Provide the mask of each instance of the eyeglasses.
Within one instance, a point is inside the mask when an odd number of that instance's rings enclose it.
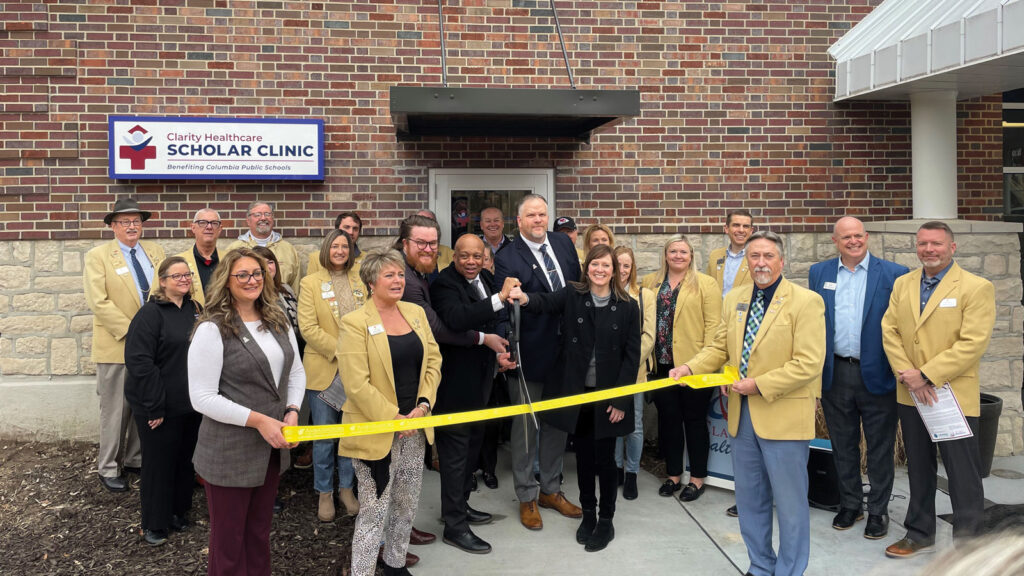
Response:
[[[249,218],[250,217],[265,218],[269,218],[273,216],[273,212],[252,212],[248,213]]]
[[[419,250],[424,250],[428,248],[433,251],[437,250],[439,246],[439,241],[434,241],[430,242],[416,239],[411,239],[411,237],[408,241],[416,245]]]
[[[138,219],[132,219],[130,220],[115,220],[114,223],[118,224],[124,227],[140,226],[142,224],[142,220]]]
[[[193,276],[192,271],[187,273],[177,273],[166,275],[161,276],[161,279],[171,278],[175,281],[179,281],[183,279],[187,279],[190,280]]]
[[[219,220],[197,220],[193,222],[201,228],[204,228],[212,226],[213,228],[217,228],[221,226],[222,222]]]
[[[256,270],[252,272],[245,272],[245,271],[229,275],[235,278],[239,283],[244,284],[248,283],[250,279],[256,279],[257,281],[261,281],[263,277],[263,272],[260,270]]]

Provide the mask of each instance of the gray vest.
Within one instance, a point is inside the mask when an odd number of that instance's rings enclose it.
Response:
[[[282,419],[287,404],[288,378],[294,359],[294,352],[287,334],[273,334],[283,351],[285,359],[280,382],[275,384],[270,365],[265,355],[242,322],[236,319],[239,337],[228,336],[223,342],[223,366],[220,377],[219,394],[240,405],[278,420]],[[227,424],[203,416],[193,459],[196,472],[205,480],[217,486],[232,487],[256,487],[264,484],[272,449],[256,429]],[[284,448],[281,452],[281,471],[286,470],[289,464],[289,451]]]

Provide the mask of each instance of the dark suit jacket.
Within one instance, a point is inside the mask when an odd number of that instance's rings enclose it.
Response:
[[[596,359],[596,389],[601,390],[636,383],[640,359],[640,316],[638,304],[633,299],[619,300],[613,295],[606,308],[598,309],[594,306],[590,292],[580,292],[571,285],[553,293],[529,293],[529,303],[523,310],[533,317],[537,314],[562,316],[565,320],[557,368],[549,373],[544,385],[543,399],[562,397],[585,392],[585,381],[592,356]],[[631,395],[602,402],[540,413],[542,418],[557,428],[570,433],[575,432],[578,415],[582,409],[594,410],[595,439],[626,435],[634,430],[633,396]],[[606,411],[609,405],[624,411],[626,416],[618,423],[612,424]]]
[[[460,346],[441,343],[440,348],[443,359],[441,370],[441,384],[438,389],[436,404],[433,411],[437,413],[451,413],[485,408],[489,400],[495,371],[496,357],[495,352],[486,346]],[[440,271],[437,279],[430,286],[431,298],[435,312],[444,324],[455,331],[475,330],[480,332],[503,334],[500,324],[501,312],[494,312],[490,299],[482,299],[452,264]],[[479,277],[486,291],[491,294],[493,277],[489,271],[482,270]]]
[[[530,316],[523,319],[520,334],[520,349],[522,356],[522,367],[525,380],[543,382],[548,374],[554,370],[558,352],[560,326],[561,320],[558,314],[538,316]],[[529,293],[551,292],[548,277],[521,236],[517,235],[510,247],[495,254],[495,269],[494,286],[497,291],[508,277],[518,278],[522,283],[522,290]],[[560,233],[547,232],[547,241],[562,271],[566,283],[580,280],[580,263],[575,248],[568,236]]]
[[[910,271],[907,267],[870,255],[860,338],[861,358],[860,367],[862,379],[868,391],[877,395],[889,393],[895,390],[896,382],[882,343],[881,320],[888,307],[894,280]],[[824,289],[825,282],[836,283],[839,258],[834,258],[814,265],[810,268],[808,283],[810,289],[821,296],[825,304],[826,332],[826,352],[822,378],[822,391],[829,390],[832,384],[834,356],[835,320],[835,289]]]
[[[432,333],[436,341],[440,344],[450,344],[458,346],[473,346],[477,344],[479,337],[476,331],[460,331],[449,328],[438,316],[432,306],[428,280],[425,276],[417,272],[406,262],[405,273],[406,284],[401,300],[421,306],[424,310]]]

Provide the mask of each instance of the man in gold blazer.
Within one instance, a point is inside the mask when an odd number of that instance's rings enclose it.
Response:
[[[717,281],[723,298],[734,287],[752,283],[752,281],[744,250],[746,241],[754,231],[753,222],[753,217],[749,211],[740,209],[728,212],[725,232],[730,242],[729,246],[716,249],[710,253],[706,269],[706,273]]]
[[[252,247],[259,245],[272,250],[278,261],[278,272],[281,276],[281,281],[293,288],[297,287],[301,276],[300,263],[297,251],[291,243],[283,239],[282,235],[274,230],[274,208],[267,202],[258,201],[251,203],[247,211],[246,220],[249,230],[241,235],[236,241],[229,245],[227,251],[243,246]]]
[[[979,534],[984,521],[984,497],[977,437],[933,442],[911,397],[930,405],[936,400],[936,389],[948,384],[972,428],[976,430],[980,410],[979,363],[989,343],[996,316],[994,288],[991,283],[962,269],[952,260],[956,247],[953,233],[944,222],[932,221],[921,225],[916,236],[917,255],[923,266],[897,279],[894,284],[888,309],[882,320],[883,347],[899,382],[897,386],[898,413],[907,455],[910,486],[910,500],[904,524],[907,529],[906,537],[886,549],[886,555],[895,558],[909,557],[933,547],[935,534],[936,450],[940,451],[949,481],[949,493],[953,508],[953,534],[955,538],[968,538]]]
[[[741,379],[731,385],[728,417],[740,527],[750,560],[749,575],[802,576],[808,564],[810,541],[807,464],[810,440],[814,437],[816,400],[820,396],[822,368],[825,354],[825,330],[824,305],[821,297],[782,278],[784,255],[781,237],[771,231],[758,231],[751,235],[744,248],[755,286],[750,289],[734,289],[726,296],[722,310],[722,320],[714,337],[695,357],[672,370],[670,376],[676,378],[693,373],[712,373],[725,364],[738,368]],[[777,555],[772,547],[773,501],[779,516],[780,546]]]
[[[91,249],[85,256],[84,289],[87,302],[94,315],[91,359],[96,365],[98,394],[100,398],[100,433],[97,467],[101,483],[111,492],[123,492],[129,489],[122,475],[123,470],[138,471],[141,466],[141,446],[131,411],[124,397],[124,340],[133,317],[147,298],[151,287],[157,282],[155,271],[165,256],[163,250],[154,243],[141,241],[142,223],[150,218],[151,213],[140,209],[136,201],[130,197],[117,200],[112,211],[104,217],[104,223],[112,228],[116,239]]]
[[[177,255],[185,259],[192,274],[191,296],[192,300],[202,306],[205,305],[205,289],[219,261],[219,254],[217,248],[217,242],[222,230],[222,222],[217,212],[209,208],[203,208],[196,213],[191,226],[191,231],[196,240],[193,247]]]

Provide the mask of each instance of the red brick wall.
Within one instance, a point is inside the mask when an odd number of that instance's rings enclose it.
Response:
[[[547,140],[430,139],[396,143],[388,111],[389,85],[438,85],[441,79],[436,3],[431,0],[360,0],[352,2],[139,1],[121,2],[50,0],[33,3],[6,2],[0,12],[0,239],[100,237],[102,215],[118,194],[132,194],[157,213],[148,235],[181,237],[192,212],[209,203],[237,225],[254,198],[278,201],[278,226],[287,235],[320,235],[338,211],[355,209],[365,216],[367,234],[392,234],[400,218],[427,203],[427,169],[438,167],[555,167],[558,211],[613,223],[617,232],[647,233],[677,230],[681,222],[692,232],[716,232],[725,209],[744,206],[781,231],[817,231],[845,212],[873,219],[910,217],[909,111],[906,103],[831,103],[833,65],[825,50],[880,0],[778,0],[763,3],[558,1],[559,14],[579,87],[638,88],[642,93],[642,114],[585,143]],[[111,182],[107,177],[106,117],[111,114],[317,117],[327,122],[327,180],[323,183],[251,183]],[[568,87],[561,54],[546,0],[464,0],[445,3],[449,81],[452,86]],[[999,97],[960,104],[960,217],[999,220],[1001,209]]]

